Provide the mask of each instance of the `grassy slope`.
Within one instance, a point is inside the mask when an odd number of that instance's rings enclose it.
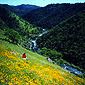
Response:
[[[20,46],[15,45],[7,42],[5,41],[0,40],[0,84],[3,85],[7,84],[12,85],[30,85],[28,84],[33,85],[75,85],[73,84],[79,85],[83,85],[85,84],[85,80],[78,77],[68,72],[63,70],[63,69],[56,65],[54,65],[48,62],[45,58],[41,56],[36,53],[30,52],[30,51],[25,49]],[[23,53],[25,52],[27,56],[27,60],[26,61],[21,58],[22,54]]]

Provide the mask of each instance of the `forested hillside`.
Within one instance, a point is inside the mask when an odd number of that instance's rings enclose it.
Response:
[[[85,56],[84,58],[85,52],[85,41],[84,43],[85,39],[85,11],[81,12],[80,12],[68,19],[62,22],[58,25],[53,28],[46,34],[45,34],[37,40],[37,42],[40,48],[44,47],[52,49],[54,49],[60,52],[64,55],[63,58],[64,59],[71,63],[76,65],[84,69],[85,69]]]
[[[7,39],[6,37],[6,41],[7,40],[14,43],[18,44],[22,44],[23,45],[24,44],[25,46],[28,42],[29,36],[30,38],[33,34],[37,34],[38,32],[38,28],[28,23],[27,21],[23,20],[23,19],[12,12],[7,8],[2,5],[0,5],[0,29],[3,30],[4,34],[5,32],[4,36],[5,35],[9,38]]]
[[[25,15],[24,18],[25,19],[31,23],[44,28],[48,29],[49,28],[50,29],[54,27],[56,25],[57,25],[64,20],[67,19],[72,16],[81,11],[85,9],[85,3],[80,3],[72,4],[68,4],[64,3],[66,4],[52,4],[48,5],[45,7],[38,8],[37,10],[34,10]]]
[[[18,15],[21,16],[22,16],[26,14],[31,11],[39,8],[39,6],[33,5],[26,4],[28,5],[23,4],[22,5],[14,6],[10,6],[14,9],[11,10]]]

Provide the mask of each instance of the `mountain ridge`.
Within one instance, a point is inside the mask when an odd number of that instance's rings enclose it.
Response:
[[[7,8],[11,11],[18,15],[18,16],[22,16],[26,14],[31,11],[39,8],[39,6],[27,4],[16,5],[16,6],[5,4],[0,4],[1,5]]]
[[[29,13],[25,15],[24,14],[24,19],[25,19],[31,23],[37,25],[35,26],[39,26],[43,28],[49,29],[54,28],[52,27],[58,24],[68,18],[72,16],[78,12],[84,10],[85,6],[85,3],[77,3],[75,4],[51,4],[44,7],[42,7],[36,10],[32,11]]]

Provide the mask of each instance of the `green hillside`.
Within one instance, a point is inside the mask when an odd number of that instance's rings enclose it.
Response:
[[[62,22],[51,30],[49,32],[38,39],[37,42],[40,48],[44,47],[52,49],[54,49],[60,52],[64,55],[63,58],[64,59],[69,62],[78,66],[84,69],[85,69],[85,56],[84,58],[85,52],[85,41],[84,43],[85,39],[85,11],[84,11],[82,12],[81,12],[77,14]]]
[[[16,44],[20,44],[24,46],[26,45],[24,44],[27,44],[29,38],[33,36],[32,35],[36,34],[40,31],[38,31],[38,27],[36,27],[30,24],[24,20],[20,17],[15,14],[9,10],[9,9],[2,5],[0,5],[0,29],[4,31],[5,36],[9,38],[7,39],[8,38],[4,39],[8,41]]]
[[[68,72],[63,70],[62,68],[57,65],[53,65],[53,64],[48,62],[44,57],[25,49],[26,48],[22,48],[19,44],[18,46],[5,41],[0,40],[0,85],[63,85],[61,84],[68,85],[75,85],[73,84],[80,85],[84,85],[85,83],[85,79],[77,77],[77,76],[72,74]],[[21,57],[24,52],[25,52],[27,56],[27,60],[23,60]]]

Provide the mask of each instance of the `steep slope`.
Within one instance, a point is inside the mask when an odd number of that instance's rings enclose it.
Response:
[[[11,39],[8,41],[12,40],[12,41],[17,43],[18,44],[24,44],[25,45],[27,43],[31,33],[31,37],[32,35],[33,34],[37,34],[38,33],[38,29],[34,26],[30,24],[24,20],[20,17],[15,14],[9,10],[9,9],[2,5],[0,5],[0,23],[1,21],[0,25],[0,29],[4,30],[5,31],[5,35],[6,35]],[[21,40],[19,42],[17,40]],[[17,39],[16,38],[17,36]]]
[[[8,27],[0,17],[0,29],[4,29],[8,28]]]
[[[84,10],[85,8],[85,3],[78,3],[76,4],[54,4],[48,5],[45,7],[38,8],[37,10],[34,10],[30,12],[26,15],[25,14],[24,18],[31,23],[44,28],[51,28],[58,24],[62,21],[74,15],[80,11]]]
[[[48,62],[47,61],[44,57],[41,56],[36,53],[33,53],[18,45],[19,46],[13,45],[15,44],[10,43],[0,40],[0,84],[3,85],[30,85],[28,84],[33,85],[63,85],[61,84],[68,85],[73,85],[75,84],[80,85],[84,85],[85,83],[85,82],[84,78],[80,78],[75,75],[72,74],[68,72],[63,70],[63,69],[56,65],[54,65]],[[27,60],[23,60],[21,57],[24,52],[25,52],[27,56]]]
[[[81,12],[64,21],[62,22],[51,30],[49,32],[38,39],[37,42],[40,48],[45,47],[52,49],[55,49],[60,52],[65,56],[62,58],[70,62],[71,63],[76,65],[84,69],[85,69],[85,56],[84,58],[85,52],[85,41],[84,43],[85,39],[85,11]]]

